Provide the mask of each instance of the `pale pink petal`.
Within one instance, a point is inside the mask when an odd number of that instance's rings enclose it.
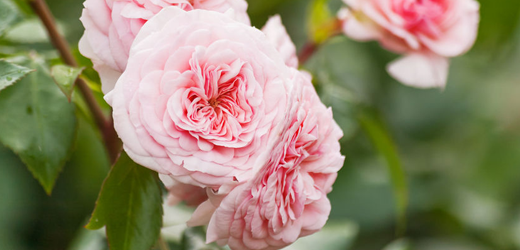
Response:
[[[95,69],[98,73],[102,83],[101,88],[103,93],[106,94],[112,90],[114,88],[117,81],[121,75],[121,72],[112,69],[112,68],[105,65],[98,65],[94,67]]]
[[[448,74],[449,62],[447,58],[431,54],[423,54],[413,53],[405,56],[392,62],[388,65],[387,70],[392,77],[404,84],[409,86],[421,88],[444,88],[446,84]]]
[[[357,18],[363,18],[363,16],[356,17],[349,9],[343,7],[338,13],[338,18],[343,21],[342,24],[342,29],[345,34],[354,40],[363,41],[375,40],[381,37],[382,30],[378,27],[378,25],[367,18],[364,18],[364,20],[360,20]]]
[[[365,0],[343,0],[343,2],[347,4],[350,7],[356,9],[358,9],[360,5],[363,1],[367,1]]]
[[[453,57],[458,56],[468,51],[473,45],[476,39],[479,20],[479,5],[477,2],[470,0],[460,0],[458,2],[463,10],[463,13],[459,13],[455,14],[459,20],[445,32],[445,34],[437,39],[433,39],[424,35],[419,35],[419,39],[432,51],[442,56],[449,57]]]
[[[285,28],[279,15],[274,16],[270,17],[262,29],[262,31],[267,37],[275,46],[282,55],[286,64],[290,67],[298,68],[298,59],[296,53],[296,48],[288,34]]]
[[[197,208],[193,213],[191,217],[187,222],[188,227],[193,227],[197,226],[206,225],[208,224],[214,212],[217,208],[210,202],[212,201],[206,201],[197,207]]]
[[[292,243],[301,237],[314,233],[324,226],[331,209],[326,195],[330,190],[337,174],[336,172],[343,163],[338,161],[318,160],[322,158],[336,158],[343,159],[340,154],[338,141],[342,134],[333,120],[330,111],[320,101],[312,85],[310,74],[291,68],[294,89],[290,107],[286,115],[288,123],[283,126],[271,147],[265,151],[269,154],[258,164],[262,164],[254,176],[246,182],[241,183],[221,200],[212,203],[217,207],[209,223],[206,242],[216,242],[221,245],[228,244],[231,249],[257,250],[280,249]],[[216,196],[209,195],[209,202]],[[331,173],[322,172],[322,169]]]
[[[93,60],[94,67],[100,74],[103,92],[106,93],[113,89],[115,76],[119,73],[120,74],[125,70],[130,52],[130,48],[134,41],[144,23],[153,17],[164,8],[169,7],[176,6],[182,11],[190,11],[194,9],[205,9],[222,13],[233,13],[233,15],[227,14],[232,18],[249,25],[250,23],[249,18],[246,12],[247,8],[247,3],[243,0],[221,0],[199,1],[171,0],[142,0],[138,1],[126,0],[86,0],[84,4],[84,8],[80,19],[86,29],[80,47],[80,52],[85,56]],[[166,22],[156,22],[157,25],[162,25]],[[86,42],[89,48],[87,50],[85,44]],[[146,37],[149,34],[144,32]]]

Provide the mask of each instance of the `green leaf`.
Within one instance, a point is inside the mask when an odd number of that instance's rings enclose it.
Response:
[[[51,78],[46,63],[35,55],[31,59],[26,61],[25,66],[36,70],[36,72],[22,79],[17,83],[0,91],[0,142],[13,150],[27,166],[33,175],[41,184],[47,193],[50,194],[57,178],[65,163],[71,154],[77,124],[73,105],[68,102],[66,98],[60,91]]]
[[[12,1],[17,7],[19,11],[24,17],[31,16],[31,15],[34,16],[35,14],[34,12],[29,5],[29,1],[27,0],[12,0]]]
[[[7,31],[4,38],[15,45],[30,44],[32,49],[37,49],[39,48],[34,44],[38,43],[42,44],[44,43],[48,43],[49,39],[46,29],[42,22],[37,18],[26,18],[21,21]],[[47,48],[51,48],[48,45]]]
[[[0,91],[5,88],[11,85],[17,81],[24,77],[29,73],[35,71],[28,68],[14,64],[12,64],[4,60],[0,60]]]
[[[390,176],[396,201],[397,215],[397,234],[400,235],[404,232],[406,224],[406,211],[408,204],[408,191],[406,177],[404,170],[401,163],[399,155],[391,137],[380,118],[373,113],[368,111],[366,112],[362,112],[358,117],[360,125],[369,137],[377,150],[384,158],[386,162]]]
[[[137,250],[150,249],[158,239],[162,222],[162,202],[161,187],[159,183],[157,173],[141,166],[132,161],[125,152],[122,152],[117,162],[112,168],[104,182],[97,201],[95,209],[89,222],[86,226],[87,229],[96,230],[106,225],[107,237],[112,250],[128,250],[133,249]]]
[[[25,173],[25,167],[18,157],[9,149],[0,144],[0,195],[1,199],[0,212],[0,240],[2,249],[23,249],[25,244],[24,240],[19,237],[19,233],[13,227],[13,225],[28,225],[32,221],[35,209],[39,207],[34,202],[35,195],[32,183],[34,180],[27,178],[27,173]]]
[[[51,75],[56,83],[60,89],[65,95],[70,102],[75,83],[76,80],[81,73],[84,68],[77,68],[64,65],[56,65],[51,68]]]
[[[21,20],[21,16],[19,11],[16,5],[9,0],[4,0],[0,1],[0,36],[2,36],[5,32],[5,31],[16,23]]]
[[[335,18],[331,13],[328,6],[328,0],[313,0],[310,6],[309,12],[308,23],[308,31],[311,38],[316,44],[320,44],[327,40],[330,36],[336,32],[338,28],[337,22]]]

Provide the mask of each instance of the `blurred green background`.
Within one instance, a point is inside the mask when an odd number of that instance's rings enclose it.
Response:
[[[346,161],[331,194],[332,212],[322,242],[333,241],[336,245],[321,245],[321,249],[386,250],[401,249],[436,250],[507,250],[520,249],[520,46],[520,0],[481,0],[481,22],[478,39],[473,49],[465,55],[452,60],[448,83],[445,90],[421,90],[404,86],[389,77],[384,66],[398,56],[382,50],[376,42],[360,43],[338,36],[326,42],[302,68],[312,72],[316,86],[324,102],[333,108],[335,118],[346,134],[341,142]],[[11,151],[0,145],[0,249],[37,249],[48,250],[71,249],[72,242],[84,231],[83,226],[90,214],[102,182],[110,167],[97,132],[92,129],[87,118],[79,114],[79,128],[74,153],[62,172],[51,196],[47,196],[36,180]],[[409,201],[405,232],[397,232],[396,205],[386,162],[358,122],[359,113],[368,110],[381,119],[397,151],[408,182]],[[262,27],[269,16],[279,13],[296,46],[300,49],[308,39],[306,24],[310,0],[249,0],[249,12],[253,26]],[[34,50],[50,57],[57,57],[40,24],[25,5],[21,4],[27,18],[10,29],[0,41],[0,53],[7,54],[17,50]],[[71,46],[77,51],[77,43],[83,31],[79,18],[83,0],[47,0]],[[333,14],[342,6],[341,0],[330,0],[329,6]]]

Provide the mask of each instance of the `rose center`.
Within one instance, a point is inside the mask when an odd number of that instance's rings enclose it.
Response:
[[[441,32],[441,28],[437,25],[443,17],[446,10],[445,2],[441,0],[405,0],[403,1],[395,1],[393,6],[395,11],[404,17],[405,21],[406,21],[405,28],[413,33],[420,33],[432,37],[437,37]]]
[[[236,142],[246,144],[251,137],[245,137],[249,131],[249,127],[253,116],[253,108],[250,104],[248,95],[252,92],[247,85],[247,74],[249,71],[248,65],[237,59],[228,63],[216,64],[201,60],[199,59],[204,55],[202,47],[190,60],[190,69],[187,71],[186,76],[191,76],[189,87],[181,98],[187,98],[180,100],[185,109],[184,114],[192,132],[196,137],[201,137],[212,142],[217,142],[226,141],[226,143]]]
[[[210,99],[209,102],[210,106],[214,108],[217,108],[220,102],[217,98],[212,98],[214,99]]]

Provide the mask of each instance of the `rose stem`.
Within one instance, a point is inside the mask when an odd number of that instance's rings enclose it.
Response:
[[[170,250],[170,249],[166,241],[160,236],[159,236],[157,244],[160,250]]]
[[[341,30],[341,20],[335,18],[329,21],[331,22],[326,24],[328,25],[332,25],[333,28],[328,35],[328,37],[319,43],[316,42],[311,40],[306,42],[303,46],[299,54],[298,55],[299,64],[301,65],[305,64],[310,57],[318,50],[319,46],[323,44],[332,38],[342,33]]]
[[[318,47],[318,46],[315,42],[311,41],[305,43],[302,48],[299,54],[298,55],[299,64],[303,65],[316,51]]]
[[[121,145],[113,126],[113,122],[111,118],[107,119],[97,102],[91,90],[83,79],[77,78],[75,82],[83,96],[94,118],[96,124],[102,133],[104,142],[105,142],[111,163],[114,163],[120,150]],[[58,51],[63,61],[70,66],[77,67],[78,65],[70,50],[68,43],[58,32],[53,16],[44,0],[31,0],[29,3],[34,12],[38,15],[45,27],[53,45]]]

